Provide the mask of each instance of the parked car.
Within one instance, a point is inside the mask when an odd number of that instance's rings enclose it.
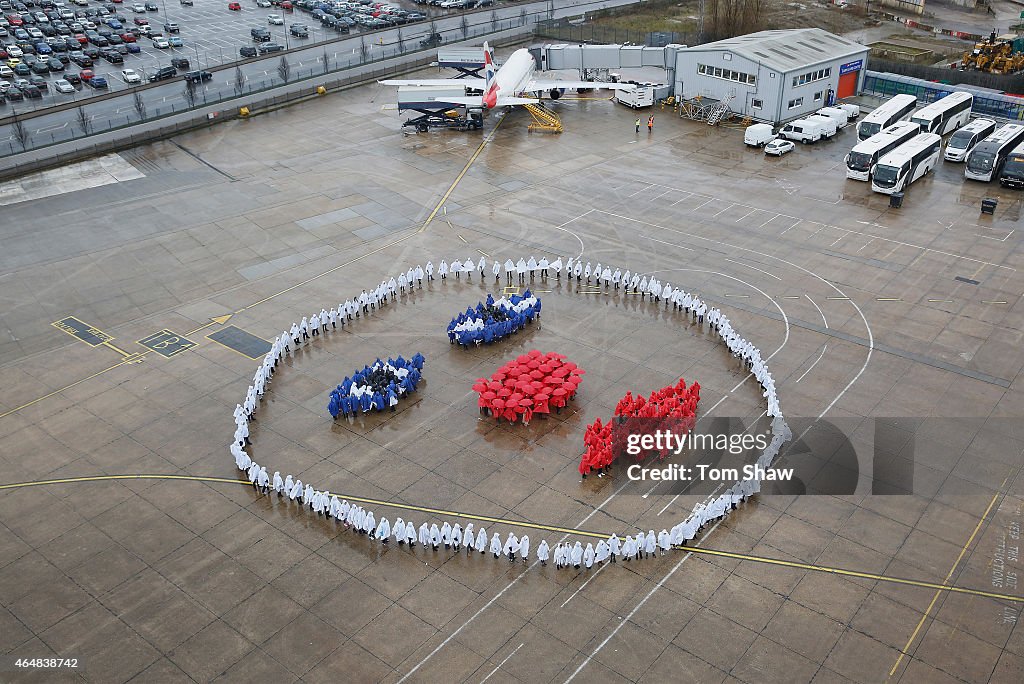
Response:
[[[171,48],[180,48],[184,46],[183,40],[180,36],[174,35],[168,37],[167,40]]]
[[[159,12],[159,7],[156,3],[152,2],[146,2],[144,4],[146,11],[153,12]]]
[[[267,17],[268,24],[273,25],[283,25],[283,19],[280,15],[276,14],[269,14]]]
[[[39,88],[34,85],[27,85],[22,88],[21,92],[26,98],[31,99],[41,99],[42,93]]]
[[[84,82],[89,80],[94,77],[94,72],[90,69],[82,69],[79,73],[80,80]]]
[[[279,44],[273,43],[262,44],[258,49],[260,54],[266,54],[284,51],[284,46]]]
[[[271,40],[271,36],[270,32],[266,29],[260,28],[251,28],[250,34],[253,40],[257,42],[268,42]]]
[[[53,82],[55,92],[62,94],[69,94],[75,92],[75,88],[71,83],[64,79],[58,79]]]
[[[169,21],[164,24],[164,28],[167,32],[172,34],[180,32],[180,28],[177,22]]]
[[[152,36],[152,40],[153,46],[159,49],[166,49],[170,47],[170,43],[168,41],[164,36],[158,34]]]
[[[228,4],[228,9],[232,11],[241,11],[241,7],[239,3],[237,2],[232,2]]]
[[[257,7],[262,8],[268,8],[272,6],[271,0],[257,0],[256,3]]]
[[[78,87],[82,85],[82,81],[79,75],[71,73],[64,75],[63,80],[69,83],[73,86]]]
[[[97,89],[104,89],[108,88],[108,84],[105,78],[100,76],[94,76],[93,78],[89,79],[88,83],[92,88]]]
[[[257,57],[258,52],[256,48],[252,46],[244,46],[239,49],[239,53],[240,57],[245,58]]]
[[[292,36],[302,38],[307,38],[309,35],[308,31],[308,27],[303,24],[292,24],[289,28],[289,32]]]
[[[202,83],[211,80],[213,76],[211,72],[203,70],[196,71],[191,71],[184,74],[184,80],[190,83]]]
[[[161,67],[149,77],[149,82],[154,82],[174,78],[177,74],[177,69],[172,66],[167,66],[165,67]]]
[[[768,143],[764,146],[764,153],[769,156],[781,156],[791,151],[795,148],[795,143],[790,140],[778,138]]]
[[[190,68],[190,63],[188,59],[180,57],[176,57],[171,59],[171,65],[179,70],[186,70]]]
[[[123,80],[128,84],[134,84],[141,83],[142,79],[140,75],[134,70],[129,68],[121,71],[121,75]]]
[[[180,2],[181,6],[185,6],[192,7],[194,4],[193,0],[180,0]]]

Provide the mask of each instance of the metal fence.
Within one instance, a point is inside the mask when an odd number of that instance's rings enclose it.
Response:
[[[974,95],[972,110],[973,114],[988,116],[1015,121],[1024,121],[1024,99],[976,89],[961,85],[949,85],[898,75],[867,70],[862,93],[884,97],[889,97],[896,94],[910,94],[916,96],[922,104],[930,103],[956,90],[966,90]]]
[[[651,47],[662,47],[669,44],[678,44],[693,45],[698,43],[697,33],[663,32],[647,32],[597,25],[592,23],[584,24],[573,24],[564,20],[557,21],[541,21],[536,26],[535,35],[540,38],[546,38],[569,43],[598,44],[624,44],[643,45]]]
[[[891,73],[951,85],[966,85],[1010,93],[1024,93],[1024,74],[1003,75],[914,64],[877,58],[872,54],[868,59],[868,66],[875,71]]]

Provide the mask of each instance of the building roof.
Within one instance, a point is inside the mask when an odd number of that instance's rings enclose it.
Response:
[[[823,62],[867,52],[870,48],[817,28],[802,28],[800,29],[768,30],[690,47],[687,51],[701,52],[708,51],[729,51],[780,72],[788,72]]]

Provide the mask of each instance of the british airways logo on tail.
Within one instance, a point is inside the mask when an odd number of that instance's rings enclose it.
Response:
[[[485,68],[485,89],[483,97],[483,103],[488,109],[496,107],[497,96],[499,88],[495,78],[495,71],[491,56],[490,48],[485,41],[483,48],[484,50]]]

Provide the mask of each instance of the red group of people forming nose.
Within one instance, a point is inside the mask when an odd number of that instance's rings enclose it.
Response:
[[[650,421],[633,427],[641,428],[646,433],[652,433],[658,429],[669,429],[678,434],[684,434],[693,428],[701,385],[696,381],[689,388],[681,377],[677,384],[653,391],[646,400],[641,394],[635,397],[629,392],[618,402],[614,413],[615,419],[604,424],[598,417],[592,425],[587,426],[584,438],[585,450],[579,465],[579,471],[584,479],[592,471],[598,471],[600,477],[605,473],[625,445],[616,443],[615,437],[625,437],[627,430],[622,430],[620,435],[613,435],[615,422],[621,425],[631,418],[646,419]],[[664,457],[668,453],[663,451],[659,457]],[[637,457],[642,458],[643,452]]]
[[[514,423],[521,419],[524,424],[528,424],[534,414],[549,414],[552,407],[558,412],[574,397],[585,371],[566,359],[564,355],[553,352],[543,353],[537,350],[533,350],[503,365],[490,379],[478,378],[472,389],[479,394],[478,405],[481,413]]]

